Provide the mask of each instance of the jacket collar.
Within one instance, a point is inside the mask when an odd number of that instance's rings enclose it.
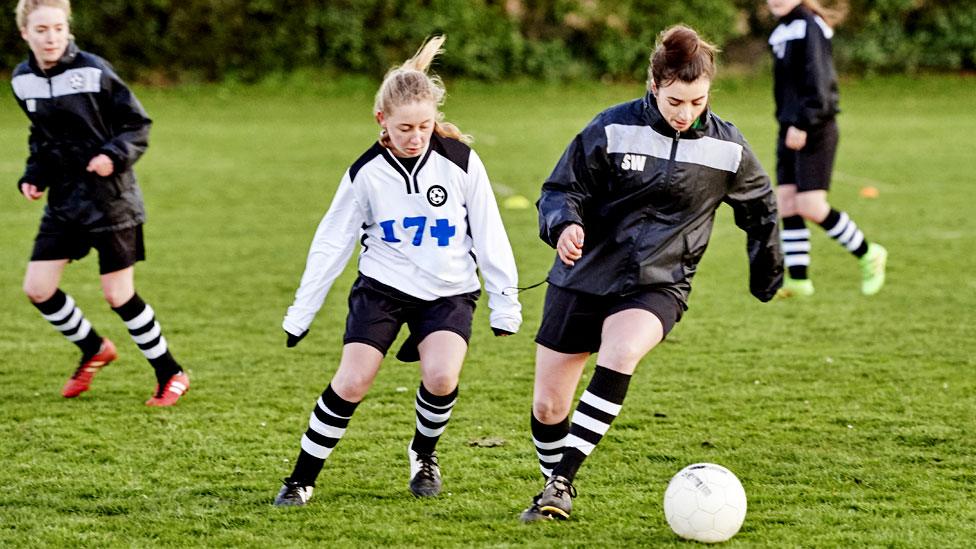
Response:
[[[63,55],[58,61],[56,65],[46,70],[41,69],[32,51],[28,53],[29,59],[29,66],[34,73],[47,77],[54,76],[63,72],[69,68],[74,62],[80,51],[73,40],[69,40],[68,44]]]
[[[678,133],[667,121],[663,116],[658,108],[655,96],[649,91],[647,91],[642,101],[643,105],[643,110],[645,119],[654,130],[661,134],[669,137],[673,137]],[[705,109],[701,114],[695,124],[687,130],[681,133],[681,137],[695,139],[704,136],[709,124],[710,113],[710,109],[707,105]]]

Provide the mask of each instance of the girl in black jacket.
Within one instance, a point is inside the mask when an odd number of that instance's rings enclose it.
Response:
[[[832,59],[831,39],[833,32],[826,20],[836,21],[838,17],[820,6],[815,0],[766,0],[770,11],[779,21],[769,40],[774,60],[774,91],[777,118],[780,128],[777,150],[777,194],[779,210],[783,220],[783,245],[788,275],[778,297],[813,296],[814,288],[808,274],[810,259],[810,231],[806,228],[805,219],[818,224],[859,260],[862,274],[861,292],[866,295],[877,294],[884,284],[887,252],[880,244],[869,243],[849,214],[831,208],[827,198],[838,140],[838,131],[835,116],[839,112],[837,78]]]
[[[30,120],[29,153],[25,172],[16,185],[27,200],[39,200],[47,190],[48,198],[24,281],[24,292],[43,316],[83,353],[79,364],[61,392],[64,397],[73,398],[88,390],[95,373],[118,357],[115,346],[109,339],[99,336],[72,299],[58,288],[66,263],[84,257],[93,248],[98,251],[102,290],[108,303],[123,320],[131,336],[155,370],[157,386],[147,406],[171,406],[189,388],[189,380],[171,354],[152,308],[134,292],[134,263],[144,259],[142,225],[145,220],[143,201],[131,167],[146,149],[151,121],[136,98],[103,59],[76,48],[69,31],[70,5],[69,0],[20,0],[16,9],[17,24],[30,49],[29,58],[15,68],[11,84],[18,103]]]
[[[571,143],[544,185],[538,204],[541,238],[556,249],[557,257],[551,270],[542,321],[537,337],[536,371],[531,429],[546,487],[520,516],[523,521],[567,518],[572,509],[574,475],[620,413],[630,380],[640,360],[663,339],[685,311],[692,278],[709,240],[716,209],[724,202],[733,208],[736,224],[746,232],[750,269],[750,291],[763,302],[772,298],[782,282],[782,265],[774,194],[769,179],[739,131],[708,110],[709,89],[715,71],[714,48],[688,27],[676,26],[664,32],[651,58],[646,96],[602,111]],[[569,411],[588,356],[598,351],[597,367],[570,420]]]

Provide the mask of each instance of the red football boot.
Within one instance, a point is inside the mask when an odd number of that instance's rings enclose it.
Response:
[[[99,351],[94,355],[86,360],[83,360],[62,389],[62,395],[66,398],[73,398],[88,390],[89,390],[92,379],[99,370],[113,361],[117,359],[117,353],[115,345],[108,338],[103,338]]]
[[[171,377],[162,389],[157,384],[154,396],[144,403],[148,406],[164,407],[176,404],[180,397],[189,390],[190,383],[188,377],[183,371]]]

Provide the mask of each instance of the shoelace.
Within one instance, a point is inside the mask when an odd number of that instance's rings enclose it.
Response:
[[[436,455],[430,454],[424,454],[418,453],[417,457],[420,467],[418,475],[425,479],[434,480],[435,478],[435,468],[438,464]]]
[[[564,493],[568,493],[573,498],[577,497],[577,493],[575,488],[568,480],[553,480],[551,483],[555,490],[554,496],[561,499]]]

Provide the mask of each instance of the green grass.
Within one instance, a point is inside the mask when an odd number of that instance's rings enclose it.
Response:
[[[0,180],[8,183],[0,215],[0,546],[298,546],[320,541],[331,546],[679,546],[664,520],[660,502],[668,479],[682,466],[697,461],[719,462],[737,473],[749,494],[749,514],[732,547],[964,547],[976,538],[976,446],[970,430],[976,408],[973,313],[976,303],[972,174],[975,170],[971,78],[925,77],[843,82],[840,152],[831,200],[890,250],[889,285],[874,299],[859,296],[857,264],[838,246],[814,230],[815,299],[762,305],[747,294],[744,240],[723,206],[686,314],[667,341],[646,358],[636,373],[623,413],[576,479],[580,494],[571,522],[524,526],[515,517],[540,486],[527,423],[532,389],[534,342],[544,290],[522,293],[525,321],[521,334],[504,340],[491,337],[482,300],[453,420],[440,445],[446,493],[436,500],[418,501],[408,494],[405,448],[413,431],[412,395],[419,378],[416,368],[389,359],[322,475],[313,502],[304,509],[275,509],[269,504],[290,467],[313,401],[337,367],[352,265],[337,283],[305,342],[287,350],[279,323],[301,276],[308,243],[343,171],[378,134],[370,114],[375,82],[353,79],[318,83],[138,90],[156,123],[148,155],[137,166],[148,207],[147,261],[137,267],[138,290],[155,308],[175,354],[190,370],[194,389],[174,410],[143,407],[154,383],[150,370],[100,295],[94,257],[69,266],[63,284],[102,333],[118,342],[123,357],[98,377],[91,392],[69,402],[58,391],[77,358],[75,349],[45,323],[19,290],[41,206],[19,199],[13,184],[23,168],[28,124],[9,98],[0,113]],[[446,116],[472,135],[501,196],[512,191],[532,199],[567,142],[599,109],[640,94],[640,86],[497,84],[450,83]],[[712,104],[720,115],[739,124],[768,169],[772,169],[774,126],[769,81],[741,79],[716,82]],[[524,284],[544,279],[553,253],[537,239],[535,209],[503,211]],[[471,445],[482,437],[502,438],[507,444],[489,449]],[[859,198],[858,189],[870,183],[881,191],[875,200]]]

